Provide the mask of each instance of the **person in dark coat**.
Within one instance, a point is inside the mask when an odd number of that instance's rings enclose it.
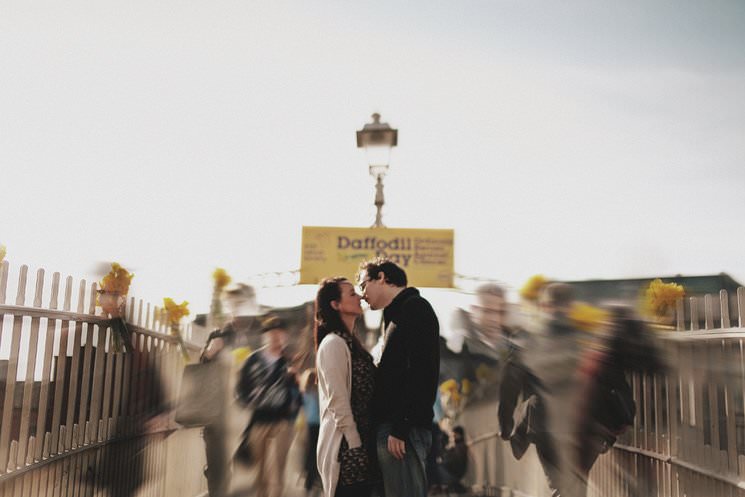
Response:
[[[377,371],[373,404],[373,414],[377,427],[377,452],[386,495],[391,496],[423,497],[427,495],[426,459],[432,444],[431,424],[434,417],[433,407],[437,393],[440,361],[439,348],[439,322],[430,303],[422,297],[416,288],[407,287],[406,271],[385,258],[363,263],[360,273],[360,286],[364,298],[373,310],[383,309],[385,332],[385,343]]]
[[[642,321],[634,317],[630,309],[623,307],[613,308],[613,322],[608,335],[598,348],[586,352],[579,370],[581,393],[576,415],[577,422],[576,465],[586,487],[587,478],[592,467],[600,455],[607,452],[613,445],[618,437],[633,425],[636,409],[632,388],[627,379],[629,373],[661,374],[666,369],[656,346],[651,342],[650,333]]]
[[[455,426],[452,431],[451,438],[451,442],[444,449],[441,457],[440,468],[441,481],[446,487],[448,492],[459,493],[465,493],[468,489],[460,482],[465,475],[468,469],[469,451],[465,438],[465,432],[462,426]]]
[[[266,345],[249,356],[241,368],[236,391],[238,401],[252,411],[251,420],[244,434],[244,439],[236,455],[239,461],[257,465],[256,493],[257,497],[281,497],[284,491],[287,454],[291,445],[293,433],[292,424],[300,408],[302,401],[294,371],[286,357],[287,327],[286,322],[277,316],[269,316],[262,323],[262,335]]]

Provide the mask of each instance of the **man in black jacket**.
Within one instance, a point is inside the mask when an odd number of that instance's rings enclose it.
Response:
[[[423,497],[427,496],[426,461],[432,442],[431,426],[439,373],[439,323],[430,303],[421,296],[416,288],[408,287],[406,273],[396,264],[383,258],[361,265],[360,285],[365,299],[373,310],[383,309],[385,328],[384,345],[377,371],[373,407],[373,414],[377,427],[377,451],[387,497]]]

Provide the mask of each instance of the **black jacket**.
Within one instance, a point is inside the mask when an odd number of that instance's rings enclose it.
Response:
[[[430,429],[434,415],[433,410],[438,385],[439,367],[439,325],[438,320],[429,302],[421,297],[417,288],[406,288],[394,298],[384,311],[384,320],[387,332],[386,341],[377,371],[373,405],[374,417],[377,423],[392,423],[392,435],[405,441],[411,426],[415,426]]]
[[[268,364],[263,355],[263,349],[259,349],[251,354],[243,364],[239,373],[239,378],[236,387],[236,396],[240,403],[253,409],[253,414],[251,423],[260,422],[270,423],[285,419],[293,420],[300,408],[301,398],[294,376],[288,373],[288,364],[285,357],[281,357],[272,364]]]

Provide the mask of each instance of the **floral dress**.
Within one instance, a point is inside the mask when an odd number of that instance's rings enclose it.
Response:
[[[362,448],[349,449],[347,441],[343,437],[339,453],[340,469],[339,484],[345,486],[357,483],[373,481],[377,479],[377,465],[375,461],[375,441],[371,417],[371,411],[374,388],[375,368],[372,357],[348,332],[337,332],[345,341],[350,350],[351,356],[352,388],[350,401],[353,417],[362,441]]]

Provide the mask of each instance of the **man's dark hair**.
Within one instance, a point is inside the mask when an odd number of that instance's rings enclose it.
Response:
[[[404,270],[399,266],[393,262],[385,258],[377,258],[373,260],[361,263],[360,268],[360,274],[364,271],[370,280],[374,280],[378,279],[380,273],[383,272],[385,276],[385,282],[393,285],[397,287],[407,287],[407,276]]]

